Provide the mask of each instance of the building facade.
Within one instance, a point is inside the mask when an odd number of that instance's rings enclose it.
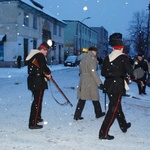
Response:
[[[100,27],[90,27],[98,33],[98,37],[97,35],[98,39],[97,38],[98,43],[97,46],[99,50],[98,56],[103,58],[109,53],[108,46],[108,31],[102,26]]]
[[[97,32],[91,28],[87,26],[81,22],[76,20],[63,20],[67,25],[64,32],[65,32],[64,41],[64,48],[66,53],[68,53],[68,55],[78,55],[82,53],[82,50],[86,48],[86,49],[90,46],[97,46]]]
[[[64,60],[64,29],[66,25],[64,22],[52,16],[51,16],[48,11],[47,13],[41,5],[37,3],[32,3],[35,1],[25,0],[0,0],[0,55],[0,66],[5,65],[11,66],[15,66],[15,64],[16,60],[19,55],[22,57],[22,63],[24,62],[26,57],[32,48],[33,49],[34,49],[38,47],[43,41],[48,41],[46,40],[51,39],[55,42],[55,46],[49,51],[47,59],[48,59],[48,63],[51,64],[51,59],[55,64],[62,63]]]

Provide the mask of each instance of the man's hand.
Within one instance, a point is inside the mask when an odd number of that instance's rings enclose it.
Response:
[[[50,80],[52,77],[50,73],[49,75],[45,75],[48,80]]]
[[[100,84],[99,87],[100,90],[104,90],[104,85],[102,84]]]

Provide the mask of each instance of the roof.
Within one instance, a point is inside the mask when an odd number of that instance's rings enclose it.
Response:
[[[35,0],[20,0],[23,2],[29,5],[37,10],[38,10],[51,17],[58,21],[62,22],[63,24],[67,24],[66,23],[57,17],[53,15],[50,11],[45,8],[44,3],[43,4],[39,3]]]

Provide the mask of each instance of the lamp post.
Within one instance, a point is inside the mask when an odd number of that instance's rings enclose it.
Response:
[[[78,28],[79,24],[79,21],[77,21],[76,26],[76,30],[75,41],[75,45],[76,45],[74,49],[74,54],[77,55],[78,55],[78,44],[79,34],[78,30],[79,26]]]
[[[84,23],[82,22],[87,19],[91,19],[91,17],[87,17],[85,18],[80,22]]]
[[[145,56],[149,56],[149,39],[150,25],[150,3],[149,3],[148,7],[149,15],[148,13],[148,18],[147,31],[147,39],[146,44],[147,42],[147,47]]]
[[[80,55],[82,51],[82,31],[81,33],[82,29],[81,31],[81,26],[84,21],[88,19],[91,19],[91,17],[87,17],[85,18],[81,21],[80,30]]]

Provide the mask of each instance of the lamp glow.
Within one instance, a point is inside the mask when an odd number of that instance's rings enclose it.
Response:
[[[52,45],[52,40],[48,39],[50,40],[47,40],[47,44],[51,47]]]

